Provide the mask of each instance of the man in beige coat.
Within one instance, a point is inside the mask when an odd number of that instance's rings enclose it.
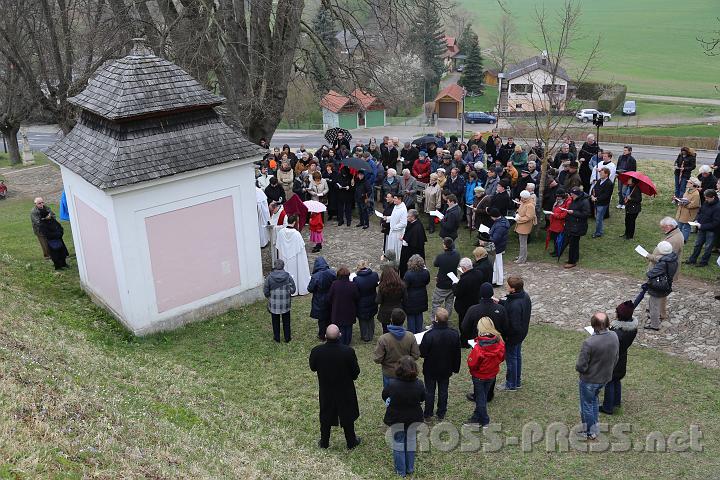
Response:
[[[664,217],[660,222],[660,227],[664,233],[664,237],[662,240],[666,241],[672,245],[672,249],[678,258],[678,267],[672,281],[676,281],[679,277],[680,269],[680,259],[685,241],[683,235],[678,226],[678,222],[674,219],[670,217]],[[657,246],[647,257],[649,263],[648,268],[648,272],[656,264],[663,255],[659,253]],[[660,304],[660,320],[667,320],[667,297],[656,297]]]
[[[529,235],[532,231],[533,227],[536,223],[535,203],[532,198],[531,193],[524,189],[520,194],[520,205],[517,211],[516,217],[516,223],[515,230],[518,235],[520,244],[519,255],[515,263],[520,264],[526,263],[527,259],[527,243]]]

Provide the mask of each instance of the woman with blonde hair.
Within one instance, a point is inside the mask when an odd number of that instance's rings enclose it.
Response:
[[[466,425],[478,425],[483,427],[489,424],[490,420],[487,410],[487,399],[490,391],[495,382],[495,378],[499,371],[499,367],[505,357],[505,345],[492,320],[488,317],[481,317],[477,325],[478,335],[475,339],[475,343],[467,361],[470,373],[472,377],[474,392],[475,410]]]

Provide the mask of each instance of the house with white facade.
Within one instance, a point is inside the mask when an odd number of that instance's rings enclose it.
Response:
[[[524,112],[541,111],[550,109],[561,111],[565,109],[570,79],[566,71],[560,66],[555,66],[545,53],[543,53],[513,65],[507,66],[504,72],[498,74],[499,83],[498,112]]]
[[[263,279],[254,184],[254,162],[262,159],[263,151],[225,124],[215,109],[225,99],[206,90],[186,72],[170,62],[154,55],[139,42],[128,56],[111,62],[97,71],[84,91],[68,100],[80,109],[78,121],[72,131],[48,150],[48,158],[59,165],[67,197],[81,284],[94,302],[103,306],[136,336],[173,328],[185,323],[209,317],[262,298]]]

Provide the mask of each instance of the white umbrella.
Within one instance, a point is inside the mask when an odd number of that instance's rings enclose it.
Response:
[[[309,201],[304,201],[303,204],[307,207],[308,211],[312,213],[317,213],[324,212],[328,209],[327,208],[324,204],[318,201],[312,200],[307,200]]]

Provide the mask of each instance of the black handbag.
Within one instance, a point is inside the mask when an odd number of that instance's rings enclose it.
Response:
[[[649,289],[659,293],[668,294],[672,291],[672,283],[667,274],[662,274],[655,277],[649,279],[648,283]]]

